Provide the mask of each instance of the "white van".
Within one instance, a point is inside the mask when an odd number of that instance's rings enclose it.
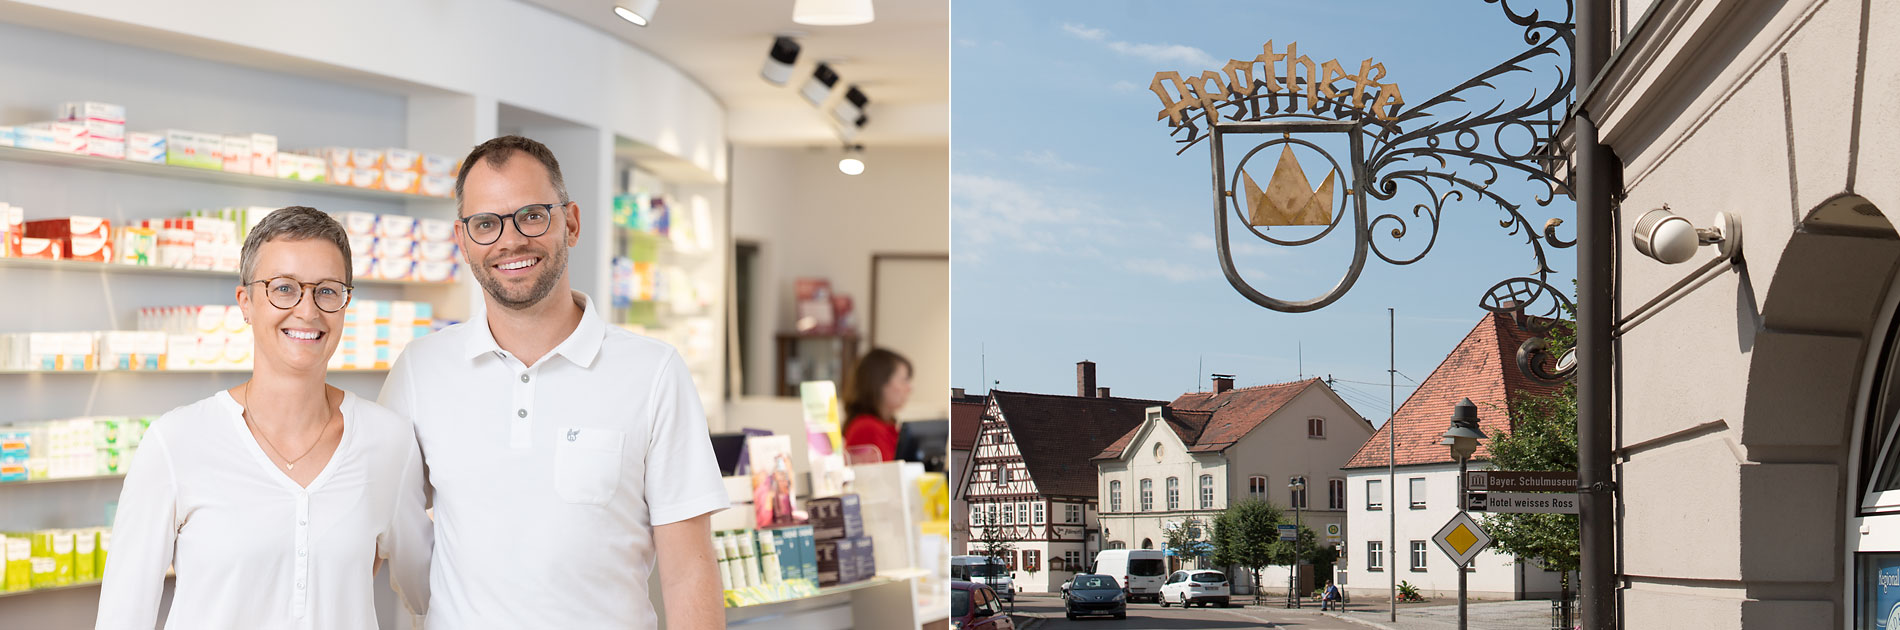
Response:
[[[1145,599],[1159,601],[1162,586],[1167,573],[1164,551],[1145,549],[1113,549],[1100,551],[1095,562],[1094,573],[1107,575],[1117,580],[1126,591],[1128,600]]]
[[[951,556],[951,579],[986,584],[1002,599],[1013,602],[1016,591],[1009,569],[999,560],[993,560],[987,556],[975,555]]]

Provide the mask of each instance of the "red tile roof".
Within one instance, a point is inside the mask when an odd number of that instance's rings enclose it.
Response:
[[[1190,448],[1190,452],[1220,452],[1234,444],[1261,424],[1285,405],[1310,387],[1327,388],[1319,378],[1302,381],[1238,388],[1217,394],[1206,392],[1183,394],[1170,405],[1179,410],[1212,412],[1213,418],[1199,438]]]
[[[985,406],[979,402],[971,402],[953,401],[951,413],[951,450],[972,450],[980,430],[981,418]]]
[[[1040,493],[1046,496],[1096,497],[1097,493],[1097,470],[1090,458],[1144,421],[1146,408],[1167,404],[1163,401],[1123,398],[1089,398],[992,390],[991,395],[1009,428],[1025,464]]]
[[[1481,429],[1489,436],[1511,429],[1508,411],[1512,403],[1532,395],[1545,395],[1557,392],[1562,386],[1538,384],[1520,371],[1515,360],[1517,348],[1534,334],[1519,328],[1508,315],[1488,313],[1428,376],[1397,411],[1393,419],[1379,429],[1342,469],[1384,467],[1387,463],[1388,430],[1396,431],[1396,465],[1403,466],[1454,462],[1447,447],[1438,443],[1449,424],[1453,406],[1461,399],[1469,397],[1478,408]],[[1489,444],[1482,441],[1474,459],[1489,459]]]
[[[1191,446],[1195,444],[1214,414],[1206,411],[1177,410],[1171,407],[1163,407],[1163,418],[1184,444]],[[1137,425],[1097,454],[1092,460],[1110,460],[1118,458],[1134,438],[1141,430],[1143,425]]]

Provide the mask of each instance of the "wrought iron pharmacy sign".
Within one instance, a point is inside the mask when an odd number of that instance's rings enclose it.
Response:
[[[1552,216],[1539,227],[1526,213],[1530,204],[1541,208],[1567,194],[1568,167],[1555,141],[1575,86],[1569,69],[1574,39],[1573,0],[1546,0],[1564,11],[1559,19],[1546,19],[1539,11],[1517,12],[1511,0],[1483,0],[1498,5],[1511,23],[1524,29],[1525,50],[1449,90],[1415,104],[1407,101],[1383,64],[1367,58],[1350,74],[1338,59],[1316,62],[1291,42],[1282,54],[1270,40],[1254,58],[1231,60],[1218,69],[1157,72],[1149,86],[1162,104],[1156,120],[1166,121],[1181,153],[1207,139],[1213,168],[1215,241],[1221,268],[1232,286],[1249,300],[1279,312],[1309,312],[1335,302],[1355,284],[1370,254],[1394,266],[1416,263],[1433,249],[1447,205],[1468,200],[1487,202],[1504,212],[1498,224],[1529,247],[1533,264],[1529,274],[1500,280],[1480,300],[1480,306],[1495,312],[1541,316],[1530,325],[1544,325],[1563,316],[1570,303],[1564,292],[1553,287],[1546,251],[1574,246],[1555,233],[1562,220]],[[1300,246],[1318,242],[1344,226],[1352,238],[1351,263],[1333,288],[1310,300],[1272,297],[1250,285],[1235,267],[1229,225],[1235,219],[1253,236],[1277,246]],[[1568,377],[1568,369],[1545,370],[1541,347],[1528,348],[1530,373],[1548,380]],[[1400,207],[1389,211],[1373,208],[1380,202]],[[1224,145],[1237,143],[1231,156]],[[1512,88],[1527,81],[1530,89]]]

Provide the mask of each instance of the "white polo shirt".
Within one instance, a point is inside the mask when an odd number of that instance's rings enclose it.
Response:
[[[127,475],[117,509],[96,626],[101,629],[155,628],[168,567],[176,567],[176,588],[165,626],[169,628],[355,629],[377,627],[372,569],[376,557],[388,557],[395,585],[412,611],[426,610],[431,528],[425,511],[421,459],[410,423],[376,404],[347,393],[341,404],[344,431],[334,455],[308,487],[297,486],[264,452],[246,426],[240,406],[224,391],[164,414],[147,431]]]
[[[585,310],[577,330],[531,368],[498,347],[483,315],[410,343],[392,368],[381,395],[382,403],[413,420],[433,495],[435,538],[428,629],[529,628],[656,628],[646,587],[654,565],[653,527],[725,509],[730,505],[712,449],[698,394],[679,354],[665,343],[606,324],[586,295],[573,293]]]

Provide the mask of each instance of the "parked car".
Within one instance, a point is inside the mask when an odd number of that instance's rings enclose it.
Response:
[[[1009,615],[1002,610],[997,594],[986,585],[956,579],[952,584],[951,626],[954,630],[1015,630],[1015,624]]]
[[[1140,549],[1113,549],[1100,551],[1096,559],[1094,573],[1113,577],[1125,591],[1129,600],[1144,599],[1159,601],[1161,587],[1167,574],[1164,552],[1160,550]]]
[[[1068,619],[1073,620],[1082,615],[1111,615],[1118,619],[1126,619],[1126,596],[1119,584],[1111,576],[1095,574],[1079,574],[1064,586],[1065,613]]]
[[[951,557],[951,578],[981,583],[991,587],[994,592],[1005,600],[1013,603],[1016,590],[1010,572],[1006,566],[990,557],[978,555],[960,555]]]
[[[1218,571],[1208,570],[1193,570],[1191,571],[1178,571],[1171,575],[1161,589],[1161,606],[1166,607],[1171,602],[1180,604],[1183,608],[1195,603],[1204,605],[1215,604],[1221,607],[1230,606],[1230,585],[1226,575]]]

